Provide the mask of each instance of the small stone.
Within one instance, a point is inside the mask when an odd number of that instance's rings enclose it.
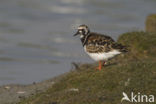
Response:
[[[8,90],[10,89],[10,86],[5,86],[4,88]]]
[[[75,88],[72,88],[67,91],[70,91],[79,92],[79,89]]]
[[[21,94],[27,93],[24,91],[19,91],[16,93]]]

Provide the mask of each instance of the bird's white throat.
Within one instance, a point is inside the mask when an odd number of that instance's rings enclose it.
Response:
[[[83,38],[85,36],[81,34],[80,37],[81,38]]]

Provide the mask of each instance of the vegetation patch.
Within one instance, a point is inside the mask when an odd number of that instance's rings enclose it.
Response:
[[[122,93],[124,92],[129,95],[132,91],[133,92],[137,94],[139,93],[148,95],[152,95],[156,96],[156,62],[155,58],[156,54],[156,34],[152,33],[140,32],[129,32],[131,33],[126,33],[120,36],[118,40],[118,42],[119,42],[125,45],[129,46],[129,51],[127,54],[119,56],[110,61],[110,63],[104,67],[101,71],[95,70],[95,65],[90,64],[86,64],[78,65],[77,70],[73,70],[69,72],[53,85],[49,88],[48,88],[46,92],[39,93],[26,99],[24,99],[18,104],[120,104],[123,96]],[[124,104],[130,104],[130,102],[126,101],[121,102]]]

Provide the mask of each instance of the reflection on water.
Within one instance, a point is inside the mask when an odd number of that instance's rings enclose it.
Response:
[[[1,0],[0,7],[0,85],[4,84],[15,83],[26,84],[31,83],[35,81],[41,81],[50,78],[68,71],[71,69],[71,62],[93,62],[84,52],[81,44],[78,38],[73,37],[76,27],[81,24],[87,24],[92,30],[110,35],[115,39],[117,39],[118,35],[124,32],[136,30],[144,29],[144,21],[147,15],[155,12],[156,8],[156,1],[152,0],[115,0],[98,0],[94,1],[86,0],[25,0]]]

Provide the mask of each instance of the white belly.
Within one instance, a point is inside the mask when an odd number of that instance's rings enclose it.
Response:
[[[113,50],[109,52],[99,53],[90,53],[86,51],[86,47],[84,45],[84,49],[87,54],[93,59],[96,61],[105,60],[105,61],[111,58],[112,58],[117,55],[121,53],[122,52],[120,52],[117,50]]]

